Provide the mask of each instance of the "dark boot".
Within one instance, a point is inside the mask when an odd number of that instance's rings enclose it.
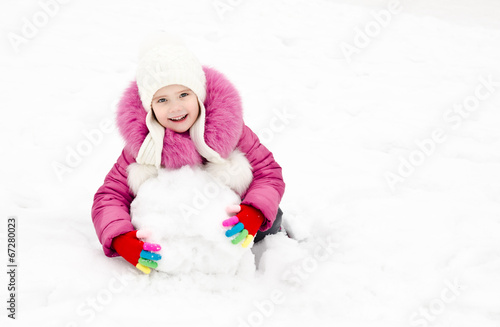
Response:
[[[268,230],[264,231],[258,231],[254,239],[254,243],[256,243],[260,241],[268,235],[270,235],[278,233],[281,229],[282,217],[283,213],[281,209],[279,208],[278,207],[278,212],[275,220],[272,226]]]

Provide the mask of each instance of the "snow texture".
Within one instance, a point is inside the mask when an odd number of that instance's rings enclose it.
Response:
[[[401,0],[398,14],[378,15],[395,1],[373,0],[129,1],[32,1],[0,1],[0,19],[2,23],[0,125],[2,157],[0,173],[0,262],[7,263],[5,217],[18,216],[18,320],[11,321],[2,308],[0,326],[181,326],[254,327],[258,326],[427,327],[498,327],[500,319],[500,2],[495,0]],[[93,196],[124,147],[114,124],[116,102],[134,77],[138,48],[145,36],[160,29],[178,34],[204,63],[226,74],[242,94],[245,123],[251,127],[283,168],[286,190],[282,201],[283,223],[294,240],[281,235],[271,236],[253,246],[256,268],[251,277],[199,273],[170,275],[158,271],[146,276],[120,258],[105,257],[89,216]],[[6,307],[8,274],[0,274],[0,298]],[[23,34],[27,36],[16,52],[8,39],[9,33]],[[42,3],[61,3],[45,21]],[[404,177],[391,189],[386,178],[388,172]],[[340,45],[359,45],[348,61]],[[370,38],[359,34],[368,27]],[[33,28],[25,22],[37,20]]]
[[[131,205],[132,222],[137,229],[147,230],[151,231],[151,236],[144,241],[160,244],[163,249],[157,253],[162,255],[163,259],[158,261],[158,266],[157,270],[171,274],[188,274],[194,272],[209,274],[221,274],[232,276],[239,274],[248,275],[255,271],[254,257],[251,251],[238,245],[233,245],[224,233],[228,228],[222,227],[222,221],[230,217],[225,209],[231,206],[238,205],[240,201],[239,196],[228,187],[220,183],[207,172],[198,167],[185,166],[177,170],[160,169],[157,177],[149,179],[140,187],[137,195]]]

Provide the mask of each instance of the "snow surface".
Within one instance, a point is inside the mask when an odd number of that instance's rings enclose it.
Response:
[[[255,270],[254,257],[252,252],[240,246],[233,245],[224,233],[228,228],[222,226],[222,221],[231,217],[231,210],[226,210],[240,204],[240,197],[227,186],[218,181],[206,171],[198,167],[185,166],[180,169],[174,170],[160,169],[158,176],[148,180],[141,185],[135,198],[131,204],[131,210],[132,223],[136,229],[149,231],[150,235],[143,240],[152,243],[159,244],[162,248],[158,252],[165,260],[159,260],[157,270],[173,275],[184,275],[194,273],[221,275],[220,278],[227,278],[233,276],[251,276]]]
[[[389,1],[376,0],[174,1],[64,1],[45,21],[40,1],[1,1],[2,43],[1,58],[2,84],[0,132],[3,155],[1,174],[1,217],[18,216],[18,321],[7,320],[4,308],[0,326],[111,326],[157,324],[173,326],[498,326],[500,321],[500,85],[500,2],[492,0],[401,1],[400,9],[382,28],[380,10],[389,10]],[[285,226],[294,239],[274,235],[253,247],[257,269],[250,278],[217,278],[204,274],[166,277],[162,274],[143,275],[120,259],[104,256],[91,222],[90,212],[93,196],[124,146],[113,124],[114,110],[122,91],[133,78],[138,46],[147,33],[161,29],[178,32],[203,63],[217,68],[233,81],[243,96],[246,123],[260,136],[282,166],[287,189],[281,205]],[[15,52],[8,34],[24,32],[29,40]],[[0,280],[1,297],[7,299],[7,273]],[[1,244],[6,244],[6,220],[0,230]],[[357,41],[358,48],[346,59],[345,50]],[[39,29],[24,27],[37,18]],[[391,189],[387,176],[399,178]],[[7,262],[6,251],[2,251],[0,262]],[[359,34],[371,27],[369,38]]]

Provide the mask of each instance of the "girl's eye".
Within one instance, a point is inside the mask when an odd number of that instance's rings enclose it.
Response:
[[[180,96],[181,98],[184,97],[188,96],[190,94],[186,93],[182,93]]]
[[[160,98],[159,100],[158,98],[158,103],[166,102],[166,99],[164,98]]]

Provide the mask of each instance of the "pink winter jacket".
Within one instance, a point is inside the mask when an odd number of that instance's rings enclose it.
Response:
[[[244,124],[240,97],[233,85],[220,73],[211,68],[204,67],[206,79],[207,96],[204,104],[206,109],[205,132],[205,142],[225,158],[236,149],[244,153],[252,167],[253,179],[249,187],[241,196],[243,203],[261,210],[266,219],[260,230],[268,230],[274,222],[285,187],[282,176],[281,168],[276,162],[271,152],[259,142],[258,137]],[[125,148],[94,197],[92,209],[92,218],[96,232],[105,254],[110,257],[119,255],[111,248],[112,239],[119,235],[135,230],[130,218],[130,205],[135,197],[127,182],[127,167],[134,162],[142,143],[148,132],[145,122],[146,111],[142,107],[136,83],[134,81],[126,91],[118,106],[117,125],[126,142]],[[186,165],[202,165],[205,161],[197,152],[187,132],[179,134],[167,129],[165,132],[164,147],[162,154],[162,167],[176,169]]]

